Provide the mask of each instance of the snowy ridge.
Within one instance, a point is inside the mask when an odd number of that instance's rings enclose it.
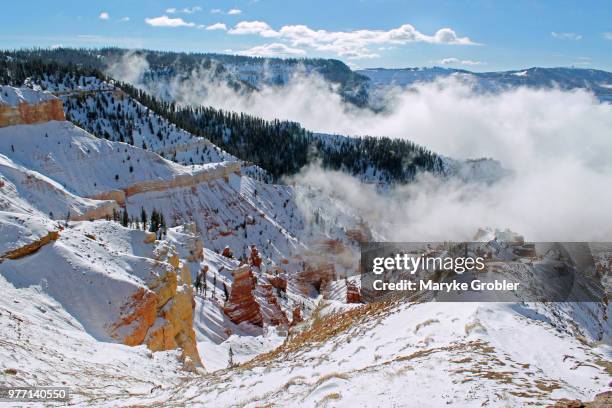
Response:
[[[17,88],[0,84],[0,105],[7,105],[11,107],[16,107],[23,103],[32,104],[37,104],[41,102],[52,100],[57,98],[49,92],[42,92],[31,89],[27,87]]]

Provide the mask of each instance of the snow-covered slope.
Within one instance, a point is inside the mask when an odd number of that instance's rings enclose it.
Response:
[[[544,405],[562,397],[590,399],[610,385],[609,305],[571,304],[415,303],[392,301],[365,305],[349,304],[349,282],[344,275],[354,271],[359,240],[384,238],[379,231],[370,231],[357,210],[310,187],[267,184],[242,175],[239,163],[233,160],[186,166],[163,158],[150,149],[99,138],[65,120],[0,128],[0,357],[6,385],[58,385],[58,380],[74,390],[73,404],[84,406],[152,405],[165,406],[392,406],[495,406]],[[114,220],[87,221],[84,215],[111,204]],[[166,221],[156,231],[151,214],[162,214]],[[496,170],[486,162],[474,164],[485,175]],[[196,292],[191,285],[201,270],[203,286]],[[206,372],[196,368],[201,357]],[[610,254],[603,255],[608,268]],[[73,221],[63,220],[68,211]]]
[[[606,369],[611,355],[609,347],[588,345],[551,325],[543,311],[520,305],[467,303],[461,304],[436,303],[410,304],[393,302],[363,306],[339,313],[331,313],[334,308],[320,310],[322,316],[302,326],[279,348],[235,369],[216,372],[214,376],[189,380],[174,394],[160,390],[153,393],[152,400],[161,405],[230,406],[254,407],[269,404],[275,406],[348,406],[373,407],[402,406],[438,407],[447,405],[467,407],[494,406],[499,407],[541,405],[563,398],[590,400],[598,393],[606,389],[610,377]]]
[[[26,87],[18,88],[4,85],[0,85],[0,105],[7,105],[12,107],[16,107],[20,104],[24,103],[31,104],[35,104],[50,100],[55,99],[55,96],[49,92],[41,92],[30,89]]]

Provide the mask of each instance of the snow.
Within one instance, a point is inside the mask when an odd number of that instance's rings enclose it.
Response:
[[[151,353],[145,346],[132,347],[99,341],[86,332],[80,322],[68,313],[63,306],[37,286],[16,288],[0,274],[0,339],[2,343],[0,350],[0,370],[3,374],[3,386],[66,386],[70,388],[72,404],[79,406],[114,405],[105,401],[114,397],[121,399],[124,404],[142,402],[153,389],[158,388],[169,390],[179,385],[189,374],[180,369],[177,351]],[[15,370],[15,374],[6,374],[8,370]]]
[[[11,107],[16,107],[20,104],[24,103],[31,104],[35,104],[54,99],[58,99],[55,96],[48,92],[44,92],[36,91],[26,87],[17,88],[5,85],[0,85],[0,105],[7,105]]]
[[[13,260],[6,260],[0,264],[0,273],[17,288],[38,286],[60,303],[65,310],[78,320],[88,333],[98,340],[112,342],[116,341],[110,334],[109,326],[120,320],[122,306],[126,304],[132,294],[163,272],[163,267],[170,267],[153,259],[154,244],[143,245],[145,232],[123,228],[119,224],[107,221],[75,223],[61,232],[58,240],[43,247],[35,253],[24,258]],[[88,238],[85,234],[96,237],[96,240]]]
[[[92,200],[75,195],[68,191],[59,183],[37,172],[28,169],[15,163],[7,157],[0,154],[0,180],[5,185],[0,191],[0,210],[17,212],[36,213],[47,216],[52,219],[61,219],[65,220],[68,215],[72,218],[76,216],[82,216],[100,207],[118,207],[114,202],[106,200]]]
[[[34,125],[22,125],[0,128],[0,154],[8,156],[17,164],[46,175],[75,194],[87,197],[127,187],[144,181],[155,180],[168,180],[183,175],[193,175],[219,167],[220,163],[192,166],[183,166],[165,159],[152,152],[123,143],[113,142],[97,138],[69,122],[52,121]]]
[[[114,141],[97,138],[67,121],[14,126],[0,129],[0,254],[28,245],[55,230],[60,237],[24,258],[0,261],[0,369],[17,371],[2,378],[9,385],[56,385],[62,381],[76,393],[71,403],[82,406],[152,405],[163,406],[305,406],[424,406],[500,407],[545,404],[562,397],[588,399],[609,387],[609,376],[604,367],[611,359],[609,305],[582,303],[525,304],[513,303],[394,303],[360,306],[343,304],[346,290],[342,279],[331,283],[327,300],[317,293],[305,298],[295,287],[294,275],[300,271],[299,256],[316,256],[322,239],[336,239],[355,252],[344,231],[359,224],[359,213],[340,201],[309,188],[267,184],[236,173],[210,179],[191,185],[141,191],[126,198],[128,214],[139,217],[141,209],[162,211],[170,227],[164,240],[146,243],[147,232],[108,221],[53,221],[69,210],[79,214],[108,202],[87,197],[152,181],[164,182],[212,173],[229,165],[222,153],[207,164],[184,165],[164,159],[153,151]],[[194,327],[198,347],[208,373],[190,374],[179,369],[179,351],[152,353],[144,348],[118,345],[107,327],[118,319],[129,296],[158,277],[169,265],[159,258],[162,253],[175,251],[188,266],[193,277],[206,264],[208,291],[194,297]],[[264,258],[262,268],[252,268],[259,285],[278,266],[290,277],[287,295],[278,299],[279,305],[289,317],[293,306],[302,305],[306,321],[290,329],[288,338],[283,329],[233,324],[223,312],[224,286],[232,287],[232,272],[241,262],[219,254],[227,244],[241,258],[254,243]],[[499,168],[490,160],[474,161],[466,171],[469,177],[495,175]],[[483,239],[506,234],[483,230]],[[203,244],[203,260],[194,257],[199,243]],[[193,140],[176,136],[176,148]],[[322,224],[313,226],[311,217],[317,210]],[[257,302],[265,303],[260,287],[254,292]],[[234,367],[229,367],[229,349],[233,354]],[[449,159],[445,166],[461,166]],[[95,86],[95,80],[78,86]]]
[[[0,211],[0,256],[6,253],[30,244],[47,235],[50,231],[54,231],[58,229],[56,225],[51,221],[43,217],[10,212]]]

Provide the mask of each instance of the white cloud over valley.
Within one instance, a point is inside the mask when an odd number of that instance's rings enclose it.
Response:
[[[269,119],[279,118],[297,121],[310,130],[336,134],[385,136],[408,139],[444,155],[460,159],[490,157],[498,160],[512,174],[494,185],[472,184],[423,176],[415,183],[381,195],[372,187],[343,174],[310,168],[301,175],[301,182],[311,184],[345,200],[368,215],[368,221],[381,226],[400,225],[388,234],[387,239],[409,240],[446,239],[470,239],[479,227],[510,228],[533,240],[612,240],[612,224],[606,222],[612,203],[612,190],[605,188],[612,177],[612,141],[609,136],[612,129],[612,105],[600,102],[585,90],[570,91],[520,88],[497,93],[478,93],[466,82],[452,77],[432,83],[417,85],[409,90],[394,88],[387,93],[388,109],[378,113],[345,103],[331,85],[318,76],[299,73],[284,87],[262,86],[259,92],[241,93],[224,83],[215,81],[207,70],[194,71],[188,79],[170,81],[162,87],[181,103],[211,106],[232,111],[241,111]],[[138,83],[146,64],[133,57],[113,68],[115,76],[129,78]]]

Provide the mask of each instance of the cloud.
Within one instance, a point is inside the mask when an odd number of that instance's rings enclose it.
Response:
[[[260,46],[256,46],[250,49],[238,53],[242,55],[254,56],[267,57],[290,56],[294,57],[297,56],[305,56],[306,54],[305,50],[294,48],[288,47],[287,45],[280,43],[273,43],[269,44],[265,44]]]
[[[145,22],[150,25],[156,27],[195,27],[194,23],[185,21],[181,18],[171,18],[166,15],[161,16],[153,18],[145,18]]]
[[[223,13],[222,12],[222,10],[217,8],[213,9],[212,10],[211,8],[210,13],[215,14]]]
[[[459,159],[489,157],[499,160],[512,174],[494,185],[445,180],[422,176],[413,184],[381,194],[373,187],[344,174],[316,169],[305,169],[300,182],[313,185],[347,203],[343,208],[357,208],[365,221],[379,231],[381,238],[403,241],[471,239],[478,228],[484,226],[513,229],[531,240],[575,241],[612,240],[612,223],[606,223],[612,203],[612,189],[606,188],[612,178],[612,140],[609,136],[612,129],[612,104],[601,103],[587,90],[574,90],[517,88],[495,93],[480,93],[459,77],[451,77],[431,83],[420,83],[408,89],[394,88],[386,93],[387,109],[379,113],[346,104],[331,85],[318,76],[299,69],[285,86],[261,86],[259,92],[241,93],[211,74],[213,69],[194,70],[189,77],[150,84],[182,104],[213,106],[226,110],[243,112],[269,119],[286,119],[300,122],[306,129],[329,134],[386,136],[411,140],[441,154]],[[124,75],[142,78],[135,70],[139,62],[130,60],[125,63]]]
[[[132,52],[128,52],[119,59],[110,63],[106,71],[110,76],[121,81],[136,84],[141,83],[144,73],[150,68],[148,61],[141,55]]]
[[[612,32],[604,32],[603,35],[604,39],[608,40],[612,40]]]
[[[252,34],[259,35],[266,38],[271,37],[279,37],[280,33],[272,29],[267,23],[259,21],[244,21],[237,24],[233,28],[228,31],[230,34],[239,35],[245,35]]]
[[[432,35],[427,35],[417,31],[411,24],[405,24],[397,28],[386,31],[382,30],[368,30],[364,29],[346,32],[340,31],[314,30],[305,25],[287,25],[275,30],[266,23],[261,21],[242,21],[229,31],[230,34],[241,35],[251,34],[269,38],[274,37],[288,41],[294,47],[306,47],[323,52],[330,52],[348,58],[373,58],[379,56],[367,48],[371,45],[396,45],[414,42],[423,42],[433,44],[466,45],[479,45],[467,37],[459,37],[451,28],[442,28]]]
[[[442,65],[463,65],[470,66],[481,65],[482,63],[481,61],[467,60],[461,60],[457,58],[453,57],[449,57],[451,58],[445,58],[441,60],[437,61]]]
[[[234,8],[232,8],[226,13],[229,15],[237,15],[242,13],[242,10]]]
[[[216,23],[205,27],[206,30],[227,30],[227,28],[225,24],[223,23]]]
[[[118,20],[121,22],[129,22],[130,20],[130,18],[126,16],[127,17],[123,17]]]
[[[554,38],[562,40],[572,40],[576,41],[582,39],[582,35],[576,33],[570,32],[551,32],[551,34]]]
[[[175,7],[166,9],[166,12],[170,14],[180,13],[189,14],[194,14],[192,13],[198,12],[202,10],[202,8],[198,6],[195,6],[190,8],[188,7],[181,9],[173,8]]]
[[[99,15],[99,19],[103,20],[107,20],[111,17],[110,16],[108,12],[101,12]]]

